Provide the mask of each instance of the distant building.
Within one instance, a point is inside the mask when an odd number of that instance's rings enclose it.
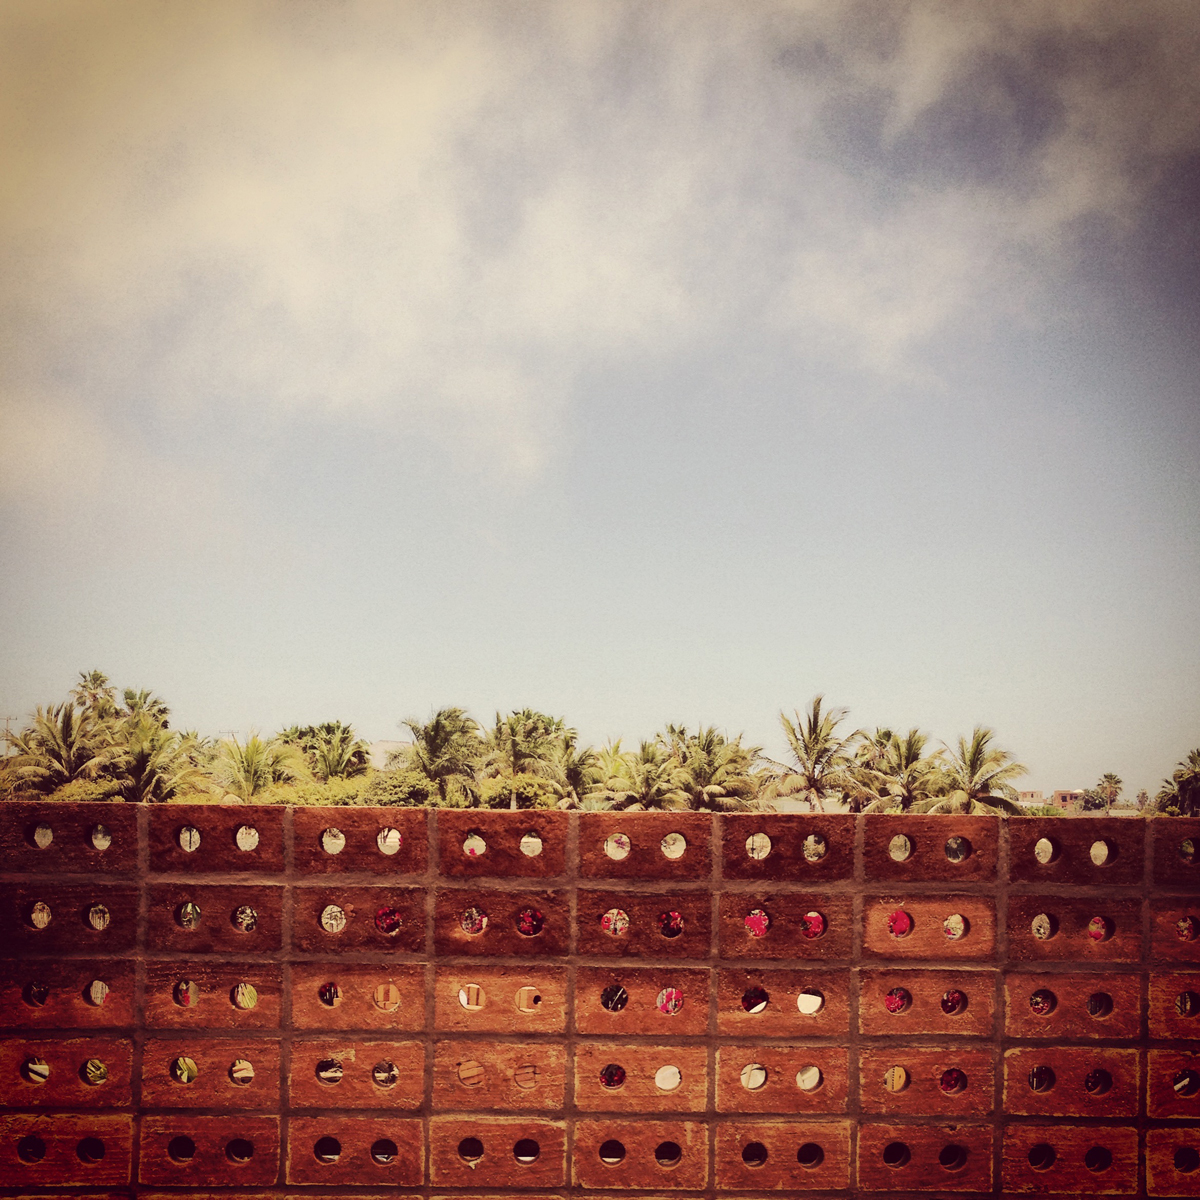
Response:
[[[1018,802],[1024,805],[1032,807],[1044,805],[1046,802],[1043,791],[1020,791],[1018,794]]]
[[[1082,799],[1084,794],[1083,790],[1055,790],[1049,803],[1053,806],[1065,810],[1074,806]]]

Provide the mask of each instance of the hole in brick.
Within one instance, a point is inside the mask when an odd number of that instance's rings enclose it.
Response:
[[[1028,1161],[1033,1170],[1044,1171],[1049,1170],[1055,1162],[1057,1157],[1055,1149],[1048,1143],[1038,1143],[1031,1147],[1028,1153]]]
[[[246,933],[253,932],[257,926],[257,911],[252,907],[245,904],[235,909],[231,918],[233,926],[240,931]]]
[[[252,852],[258,847],[260,838],[257,829],[249,825],[241,825],[235,833],[235,843],[238,850],[244,852]]]
[[[479,857],[486,853],[487,846],[482,834],[477,831],[470,831],[464,839],[462,848],[465,856],[472,858]]]
[[[1105,1147],[1096,1145],[1091,1147],[1085,1152],[1084,1159],[1085,1166],[1091,1171],[1098,1173],[1106,1170],[1111,1167],[1113,1159],[1112,1153]]]
[[[43,1139],[35,1135],[26,1135],[19,1139],[17,1145],[17,1152],[19,1160],[26,1163],[39,1163],[46,1155],[46,1145]]]
[[[241,1087],[248,1086],[254,1081],[255,1071],[251,1061],[240,1058],[234,1060],[229,1069],[229,1078],[234,1085]]]
[[[539,1079],[539,1070],[536,1064],[523,1064],[515,1067],[513,1076],[515,1084],[522,1089],[530,1090],[536,1087]]]
[[[888,933],[895,938],[903,938],[909,935],[913,927],[913,921],[911,915],[905,911],[897,909],[888,915],[887,922]]]
[[[882,1158],[885,1165],[891,1168],[899,1168],[904,1166],[910,1161],[911,1151],[907,1144],[895,1140],[884,1147]]]
[[[50,908],[45,902],[37,901],[31,905],[27,911],[27,923],[36,930],[45,929],[50,923],[52,919],[52,913]]]
[[[612,1012],[620,1012],[625,1008],[628,1002],[628,992],[622,985],[612,984],[605,987],[601,992],[600,999],[601,1006],[606,1010]]]
[[[185,853],[194,853],[199,847],[201,843],[201,835],[199,830],[192,826],[188,825],[181,827],[177,834],[177,843]]]
[[[909,1084],[909,1075],[906,1069],[900,1066],[892,1066],[884,1074],[884,1085],[886,1090],[893,1093],[902,1092]]]
[[[48,848],[53,842],[53,830],[48,824],[40,823],[33,828],[28,836],[33,846],[41,850]]]
[[[539,857],[543,851],[543,841],[538,832],[530,831],[522,836],[519,845],[521,853],[528,857]]]
[[[889,857],[894,861],[899,862],[907,861],[913,853],[913,844],[907,836],[902,834],[896,834],[891,838],[888,848]]]
[[[341,987],[335,982],[329,981],[320,985],[318,989],[318,1000],[324,1007],[335,1008],[342,1004],[343,997]]]
[[[622,1162],[626,1155],[625,1146],[619,1141],[612,1138],[603,1142],[599,1148],[599,1158],[604,1165],[614,1166]]]
[[[1184,1018],[1193,1018],[1200,1014],[1200,994],[1186,989],[1176,996],[1174,1004],[1177,1016]]]
[[[398,1155],[398,1146],[393,1140],[386,1138],[380,1138],[373,1142],[370,1149],[370,1154],[373,1161],[381,1165],[386,1165],[394,1162]]]
[[[77,1156],[81,1162],[88,1164],[95,1164],[103,1160],[106,1154],[106,1145],[100,1138],[93,1136],[88,1136],[81,1139],[77,1145],[76,1150]]]
[[[677,860],[685,854],[687,847],[686,839],[681,833],[674,832],[665,836],[660,843],[660,849],[665,858]]]
[[[938,1160],[940,1165],[947,1171],[955,1171],[960,1170],[966,1165],[968,1153],[965,1147],[957,1144],[950,1144],[943,1147],[939,1153]]]
[[[1176,924],[1176,929],[1179,940],[1189,942],[1197,940],[1200,935],[1200,920],[1191,915],[1182,917]]]
[[[632,846],[630,837],[623,833],[617,832],[609,835],[605,840],[603,846],[605,854],[613,861],[622,861],[630,854]]]
[[[797,1160],[800,1166],[807,1169],[814,1169],[822,1164],[824,1157],[824,1152],[821,1146],[815,1143],[809,1142],[801,1145],[797,1152]]]
[[[340,1084],[344,1076],[344,1068],[342,1062],[335,1058],[329,1058],[318,1061],[315,1067],[315,1076],[322,1085],[333,1086]]]
[[[684,929],[684,918],[679,912],[672,910],[658,914],[658,924],[661,937],[672,939],[681,935]]]
[[[519,988],[516,994],[515,1001],[518,1011],[528,1014],[536,1012],[540,1006],[543,998],[535,987],[526,985]]]
[[[1090,846],[1089,855],[1093,865],[1101,866],[1111,862],[1117,857],[1117,844],[1107,839],[1096,839]]]
[[[196,1145],[193,1139],[185,1135],[177,1135],[168,1141],[167,1150],[168,1155],[175,1163],[186,1163],[191,1161],[196,1153]]]
[[[826,839],[820,835],[810,833],[805,838],[803,844],[803,856],[807,862],[817,862],[824,858],[828,849]]]
[[[200,987],[192,980],[180,980],[173,987],[173,1001],[178,1007],[185,1008],[195,1007],[199,1003],[200,997]]]
[[[826,917],[818,911],[809,911],[802,915],[800,924],[802,937],[812,940],[818,939],[824,935],[827,927]]]
[[[750,911],[744,919],[744,926],[747,932],[752,937],[759,938],[764,937],[770,927],[771,919],[768,913],[764,909],[756,908]]]
[[[969,922],[963,915],[955,913],[948,916],[943,922],[943,933],[947,940],[954,941],[960,940],[966,936],[969,931]]]
[[[457,1152],[461,1160],[472,1167],[482,1160],[484,1153],[484,1147],[482,1141],[475,1137],[468,1137],[461,1140],[458,1145]]]
[[[1200,1151],[1190,1146],[1176,1148],[1173,1159],[1173,1164],[1176,1170],[1182,1173],[1193,1173],[1200,1168]]]
[[[528,937],[532,937],[541,933],[544,927],[544,915],[538,909],[527,907],[520,910],[516,918],[516,927],[519,934]]]
[[[94,1007],[102,1007],[107,999],[110,989],[105,981],[97,979],[90,982],[84,992],[85,1002]]]
[[[488,925],[488,917],[485,911],[476,906],[470,906],[461,914],[459,922],[463,932],[469,936],[478,936],[484,933]]]
[[[513,1155],[517,1162],[526,1165],[534,1163],[540,1155],[540,1145],[536,1140],[529,1138],[522,1138],[515,1143],[513,1149]]]
[[[1110,994],[1103,992],[1091,993],[1086,1002],[1086,1009],[1090,1017],[1097,1019],[1104,1019],[1112,1013],[1114,1004]]]
[[[971,843],[966,837],[956,835],[949,838],[944,847],[945,857],[952,863],[960,863],[969,858],[973,850]]]
[[[1034,844],[1034,858],[1040,865],[1048,865],[1058,859],[1060,855],[1060,848],[1056,840],[1046,837],[1042,837]]]
[[[1037,1065],[1030,1070],[1028,1076],[1028,1084],[1031,1090],[1036,1093],[1046,1093],[1054,1087],[1056,1080],[1055,1072],[1047,1065]]]
[[[245,982],[239,982],[231,990],[231,1001],[236,1008],[245,1011],[253,1009],[258,1004],[258,994],[256,989],[252,984]]]
[[[664,987],[657,996],[656,1007],[660,1013],[670,1016],[679,1012],[683,1006],[684,998],[681,989],[673,987]]]
[[[618,1064],[610,1063],[601,1068],[599,1075],[601,1085],[608,1089],[616,1089],[621,1087],[626,1079],[626,1073],[624,1068]]]
[[[1192,865],[1196,863],[1198,858],[1194,840],[1190,838],[1181,840],[1178,849],[1178,853],[1181,860],[1186,863]]]
[[[108,1080],[108,1070],[106,1065],[101,1059],[90,1058],[80,1067],[80,1077],[86,1085],[94,1087],[103,1085]]]
[[[762,1167],[767,1161],[769,1156],[767,1148],[763,1143],[755,1141],[747,1144],[742,1151],[742,1160],[745,1165],[752,1168]]]
[[[185,930],[191,931],[199,927],[201,920],[201,911],[199,905],[188,900],[177,907],[175,915],[176,923]]]
[[[810,1064],[801,1067],[797,1074],[796,1079],[797,1086],[804,1092],[812,1092],[817,1090],[823,1085],[823,1074],[817,1066]]]
[[[964,1092],[968,1085],[968,1076],[959,1068],[950,1068],[943,1072],[939,1080],[939,1087],[942,1092],[948,1095],[955,1095]]]
[[[468,1011],[478,1011],[486,1005],[486,996],[482,988],[475,984],[467,984],[458,991],[458,999],[461,1006]]]
[[[23,988],[22,995],[25,1004],[33,1008],[39,1008],[45,1006],[50,994],[50,989],[48,985],[35,981],[31,981]]]
[[[322,1164],[332,1164],[337,1162],[340,1157],[342,1149],[340,1141],[336,1138],[328,1135],[324,1135],[315,1141],[313,1150],[315,1159]]]
[[[1106,941],[1112,936],[1112,923],[1108,918],[1101,916],[1094,916],[1088,921],[1087,932],[1088,938],[1095,941]]]
[[[340,829],[331,826],[320,833],[320,844],[324,852],[330,855],[336,855],[342,852],[346,845],[346,837]]]
[[[654,1078],[655,1085],[658,1090],[669,1093],[676,1090],[682,1085],[682,1071],[675,1065],[664,1065],[657,1069]]]
[[[804,989],[797,995],[797,1008],[803,1015],[814,1015],[822,1010],[825,1000],[823,993],[815,989]]]
[[[403,917],[399,910],[393,907],[382,907],[377,910],[374,919],[374,923],[377,930],[386,936],[393,937],[398,934],[403,925]]]
[[[382,827],[377,834],[376,840],[378,851],[386,856],[393,856],[399,852],[403,843],[403,837],[399,830],[392,827]]]
[[[675,1167],[682,1159],[682,1147],[674,1141],[665,1141],[658,1144],[655,1150],[655,1159],[658,1165],[666,1168]]]
[[[629,924],[629,916],[622,910],[615,908],[605,912],[601,919],[601,930],[613,937],[623,936],[628,932]]]
[[[950,989],[945,992],[941,999],[941,1009],[947,1015],[958,1015],[965,1011],[968,1003],[966,994],[959,989]]]
[[[458,1063],[456,1072],[459,1083],[470,1088],[481,1086],[484,1082],[485,1076],[485,1070],[482,1064],[475,1060],[465,1060]]]
[[[1057,1003],[1057,998],[1051,990],[1045,988],[1041,988],[1034,991],[1029,998],[1029,1007],[1036,1016],[1048,1016],[1055,1010]]]
[[[746,853],[751,859],[762,860],[768,857],[771,852],[772,844],[770,837],[766,833],[758,832],[748,836],[746,843]]]
[[[97,903],[90,906],[86,912],[86,922],[93,930],[103,931],[110,925],[111,915],[106,905]]]
[[[756,986],[748,989],[743,993],[741,1004],[744,1011],[751,1014],[758,1014],[765,1010],[769,1001],[769,993],[762,987]]]
[[[198,1076],[198,1066],[194,1059],[188,1056],[180,1056],[171,1061],[170,1068],[170,1074],[177,1083],[184,1085],[190,1085]]]
[[[392,981],[376,986],[372,995],[373,1002],[378,1009],[385,1012],[394,1012],[399,1008],[401,998],[399,990]]]
[[[399,1077],[399,1072],[394,1062],[387,1060],[381,1060],[372,1067],[371,1075],[374,1086],[384,1089],[390,1089],[397,1084]]]
[[[21,1076],[30,1084],[41,1085],[47,1082],[50,1072],[50,1068],[47,1062],[39,1057],[31,1057],[24,1060],[20,1069]]]
[[[110,830],[104,824],[97,824],[92,828],[90,836],[91,843],[94,848],[99,851],[105,851],[111,846],[112,838]]]
[[[761,1063],[751,1063],[744,1066],[740,1073],[740,1083],[746,1090],[753,1091],[761,1090],[767,1083],[768,1074],[767,1070]]]
[[[1200,1093],[1200,1072],[1193,1069],[1184,1069],[1175,1074],[1172,1081],[1173,1090],[1176,1095],[1183,1098],[1190,1098]]]
[[[902,1013],[910,1007],[912,1000],[911,994],[906,988],[899,987],[889,990],[884,997],[884,1005],[888,1012],[892,1014]]]
[[[1031,920],[1031,934],[1037,940],[1048,940],[1054,937],[1057,931],[1057,920],[1052,915],[1045,913],[1039,913]]]

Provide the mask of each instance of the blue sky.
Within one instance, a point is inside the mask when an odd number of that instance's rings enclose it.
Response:
[[[567,716],[587,741],[648,736],[666,721],[716,723],[781,753],[776,717],[821,692],[851,710],[848,725],[918,725],[947,742],[983,722],[1030,767],[1030,787],[1086,786],[1109,769],[1150,790],[1200,738],[1200,77],[1200,28],[1189,3],[573,3],[563,4],[6,4],[0,41],[0,337],[0,717],[61,698],[83,668],[162,693],[181,724],[215,732],[342,718],[373,739],[396,736],[399,719],[454,702],[482,717],[527,704]]]

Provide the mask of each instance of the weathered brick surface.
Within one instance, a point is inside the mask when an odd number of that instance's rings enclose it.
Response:
[[[577,1033],[615,1037],[642,1035],[660,1039],[702,1035],[707,1032],[709,1016],[710,972],[685,967],[639,968],[630,966],[590,967],[581,965],[575,970],[574,1014]],[[605,992],[622,988],[628,999],[618,1010],[604,1007]]]
[[[437,1187],[520,1187],[539,1188],[562,1186],[566,1181],[566,1123],[534,1117],[476,1117],[440,1116],[430,1121],[430,1180]],[[472,1148],[463,1144],[468,1137],[480,1143],[481,1156],[475,1159]],[[517,1155],[522,1143],[530,1143],[525,1159],[537,1155],[531,1161],[519,1161]]]
[[[282,871],[284,863],[283,828],[285,813],[280,807],[258,806],[251,810],[239,805],[173,804],[149,808],[150,865],[154,872],[186,874],[269,873]]]
[[[954,894],[934,898],[922,895],[871,896],[864,900],[864,952],[873,957],[892,959],[969,960],[989,960],[994,956],[996,936],[995,903],[990,897]],[[965,923],[960,937],[952,938],[946,934],[946,921],[959,916]],[[901,925],[895,914],[904,914],[906,924]]]
[[[425,945],[424,891],[416,887],[323,885],[293,889],[293,946],[298,951],[327,954],[358,950],[375,950],[399,953],[421,952]],[[344,923],[329,929],[321,917],[331,908],[337,908],[344,916]]]
[[[723,1113],[841,1113],[846,1111],[849,1088],[849,1057],[844,1047],[812,1045],[803,1046],[745,1043],[720,1046],[717,1053],[717,1110]]]
[[[1150,976],[1149,987],[1148,1020],[1150,1037],[1159,1039],[1175,1038],[1200,1040],[1200,971],[1155,973]]]
[[[1131,1195],[1137,1192],[1138,1136],[1135,1128],[1106,1126],[1082,1127],[1067,1125],[1020,1124],[1007,1126],[1004,1134],[1002,1181],[1005,1192],[1062,1194],[1080,1196],[1093,1193]]]
[[[1145,1135],[1147,1195],[1157,1197],[1195,1197],[1200,1183],[1200,1128],[1193,1126],[1162,1129],[1149,1129]]]
[[[309,807],[293,811],[294,868],[304,878],[326,875],[334,876],[359,873],[404,877],[424,874],[428,863],[429,832],[428,815],[425,810],[388,807]],[[380,832],[393,829],[400,835],[401,843],[394,853],[384,853],[379,844]],[[322,837],[326,830],[336,830],[344,836],[342,848],[331,853]],[[330,842],[331,848],[338,845],[336,839]]]
[[[1008,902],[1008,942],[1010,959],[1018,961],[1066,961],[1080,969],[1092,965],[1100,967],[1109,962],[1136,962],[1140,959],[1142,931],[1140,902],[1133,899],[1120,899],[1099,890],[1093,898],[1078,899],[1056,894],[1010,894]],[[1050,917],[1051,937],[1039,938],[1034,935],[1034,918],[1042,915]],[[1105,925],[1099,936],[1091,936],[1090,922],[1097,919],[1104,921]]]
[[[133,1025],[136,978],[132,960],[30,958],[0,960],[0,1028],[31,1030],[57,1028],[104,1028]],[[98,1005],[90,988],[94,981],[103,982],[109,988]],[[30,998],[35,988],[41,1003],[35,1004]]]
[[[549,1042],[501,1042],[474,1040],[440,1040],[435,1044],[432,1101],[434,1110],[561,1110],[564,1104],[566,1081],[566,1053],[563,1046]]]
[[[850,1127],[845,1121],[730,1121],[718,1125],[716,1132],[716,1185],[720,1192],[740,1192],[754,1190],[841,1190],[849,1185]]]
[[[573,1183],[587,1189],[698,1190],[706,1187],[709,1177],[709,1130],[703,1123],[692,1120],[634,1120],[623,1117],[603,1120],[590,1119],[576,1121],[574,1132]],[[607,1161],[601,1156],[608,1143],[617,1143],[621,1153],[620,1161]],[[671,1160],[660,1162],[661,1148],[671,1147]]]
[[[1047,1045],[1006,1050],[1004,1060],[1004,1109],[1009,1114],[1073,1117],[1134,1117],[1138,1110],[1140,1066],[1138,1050],[1106,1047],[1077,1048]],[[1039,1081],[1036,1091],[1030,1075],[1039,1068],[1053,1073],[1047,1085]]]
[[[416,1041],[379,1041],[347,1037],[339,1038],[298,1038],[292,1042],[287,1088],[288,1105],[293,1109],[385,1109],[412,1110],[421,1107],[424,1099],[425,1045]]]
[[[424,1180],[424,1131],[420,1120],[330,1114],[319,1117],[295,1117],[290,1120],[286,1175],[288,1184],[331,1186],[406,1187],[419,1186]]]
[[[1149,1050],[1147,1057],[1148,1093],[1147,1100],[1147,1115],[1156,1118],[1182,1118],[1200,1121],[1200,1048],[1188,1050],[1167,1049]]]
[[[708,958],[711,938],[711,907],[708,893],[704,891],[635,893],[628,890],[579,890],[578,897],[577,945],[579,954],[600,957],[635,956],[655,959]],[[605,915],[611,912],[622,912],[628,919],[627,928],[622,931],[605,926]],[[664,925],[670,931],[671,914],[678,914],[682,921],[682,928],[673,937],[664,932]]]
[[[851,900],[849,896],[796,892],[724,892],[720,899],[720,954],[727,959],[768,959],[778,961],[845,959],[850,957],[853,933]]]
[[[425,1026],[425,966],[398,963],[364,964],[341,960],[297,963],[291,966],[291,1009],[293,1026],[298,1029],[311,1030],[360,1029],[367,1030],[416,1031]]]
[[[850,1029],[850,976],[844,968],[795,970],[763,968],[723,969],[718,972],[718,1032],[724,1035],[760,1038],[789,1037],[844,1037]],[[802,993],[806,993],[806,1003],[810,1008],[818,998],[821,1006],[814,1012],[801,1012],[798,1003]]]
[[[706,883],[711,875],[711,818],[701,814],[667,813],[624,814],[614,813],[583,813],[579,820],[580,876],[601,879],[636,879]],[[664,839],[672,835],[680,835],[686,844],[678,857],[669,857],[663,848]],[[613,849],[625,857],[613,858],[604,846],[612,835],[622,835],[628,840],[628,848]]]
[[[1179,819],[1155,821],[1151,825],[1153,844],[1154,880],[1156,885],[1182,890],[1200,891],[1200,818]],[[1187,844],[1192,843],[1189,854]]]
[[[133,1141],[133,1122],[129,1115],[55,1113],[42,1115],[12,1112],[0,1114],[0,1176],[8,1187],[24,1188],[113,1186],[130,1181]],[[34,1162],[25,1151],[28,1139],[40,1144],[42,1156]]]
[[[863,822],[864,837],[863,858],[866,877],[869,881],[894,882],[935,882],[952,890],[960,882],[994,880],[997,872],[998,824],[990,818],[965,816],[877,815]],[[907,845],[892,845],[895,838],[907,839]]]
[[[1083,974],[1048,974],[1034,971],[1009,972],[1005,978],[1006,1033],[1011,1037],[1046,1039],[1116,1038],[1137,1039],[1140,1031],[1141,975],[1132,973],[1098,972]]]
[[[130,1039],[91,1036],[83,1038],[0,1038],[0,1108],[129,1108],[132,1104],[131,1078],[133,1046]],[[34,1061],[44,1063],[49,1072],[45,1077],[27,1071],[26,1064]],[[89,1075],[85,1065],[90,1061],[104,1063],[104,1073],[95,1070]]]
[[[274,1110],[280,1105],[280,1047],[277,1040],[268,1038],[198,1038],[194,1036],[152,1037],[145,1042],[142,1055],[141,1095],[143,1108],[200,1108],[214,1110]],[[196,1066],[196,1072],[182,1071],[175,1065],[181,1060]]]
[[[995,1025],[995,1000],[996,972],[985,969],[955,970],[919,970],[904,968],[862,970],[860,975],[859,1020],[861,1032],[865,1035],[908,1038],[921,1034],[964,1036],[991,1036]],[[948,1012],[944,1002],[954,992],[963,998],[962,1004]],[[895,1000],[895,993],[903,993],[903,999]]]
[[[120,875],[135,872],[137,864],[137,809],[133,806],[107,803],[47,804],[35,801],[0,803],[0,872],[20,872],[62,874],[78,873]],[[48,844],[41,846],[35,836],[39,826],[45,826],[51,834]]]
[[[279,1027],[282,1001],[282,967],[273,963],[249,962],[227,963],[199,959],[195,960],[147,961],[143,999],[146,1026],[150,1028],[259,1029],[273,1029]]]
[[[139,1182],[153,1185],[195,1188],[220,1187],[263,1187],[273,1185],[279,1176],[280,1158],[280,1131],[278,1118],[243,1115],[150,1114],[141,1118],[139,1144]],[[177,1139],[189,1141],[190,1157],[183,1158]]]
[[[566,893],[560,891],[492,890],[476,886],[438,891],[435,903],[435,949],[438,954],[480,956],[561,956],[568,951],[570,932],[569,902]],[[481,932],[470,932],[472,912],[481,912],[488,921]],[[527,919],[540,920],[540,927],[533,933],[522,932],[522,922]]]
[[[857,1180],[859,1188],[870,1191],[900,1191],[948,1193],[991,1191],[992,1182],[992,1128],[986,1125],[903,1125],[863,1122],[859,1126]],[[892,1158],[888,1147],[904,1146],[907,1156],[901,1161]],[[950,1166],[942,1162],[944,1154]]]
[[[892,1116],[905,1115],[913,1116],[976,1117],[989,1115],[994,1109],[994,1069],[991,1051],[959,1044],[949,1048],[932,1049],[889,1042],[886,1048],[865,1049],[859,1053],[859,1091],[861,1108],[864,1113]],[[904,1071],[904,1085],[898,1089],[889,1085],[888,1072],[897,1066]]]
[[[1012,821],[1009,827],[1009,877],[1014,882],[1045,884],[1063,884],[1101,888],[1137,885],[1142,882],[1144,873],[1144,828],[1140,822],[1119,818],[1092,818],[1085,820],[1065,818]],[[1043,839],[1049,841],[1054,849],[1051,861],[1042,863],[1035,852],[1037,843]],[[1107,856],[1099,865],[1093,858],[1092,849],[1098,843],[1105,843]]]
[[[67,881],[37,882],[31,879],[0,885],[0,924],[6,935],[6,952],[18,958],[57,955],[64,952],[107,955],[128,952],[136,946],[138,894],[136,887],[123,883],[79,883]],[[107,919],[99,929],[91,917],[97,904],[107,911]]]
[[[567,1009],[567,972],[565,968],[536,963],[505,967],[494,967],[473,963],[466,966],[437,968],[435,984],[435,1025],[440,1030],[473,1033],[562,1033],[566,1027]]]
[[[702,1044],[655,1045],[600,1042],[587,1042],[576,1045],[574,1094],[576,1107],[584,1112],[705,1112],[708,1106],[708,1049]],[[678,1075],[668,1072],[670,1078],[658,1076],[660,1068],[677,1068]],[[624,1074],[620,1078],[610,1071],[614,1065]],[[665,1090],[659,1083],[669,1084]]]
[[[258,955],[279,951],[281,946],[283,887],[261,883],[247,884],[210,885],[179,882],[149,885],[149,914],[148,943],[154,950],[187,954],[228,953]],[[255,926],[248,930],[235,924],[236,915],[243,908],[253,909]],[[199,907],[199,917],[190,916],[185,904]]]
[[[463,812],[448,811],[439,815],[438,828],[439,871],[445,877],[493,877],[507,879],[536,879],[560,876],[565,872],[569,817],[563,812],[539,812],[515,821],[511,813],[472,810]]]
[[[770,814],[732,814],[721,818],[721,871],[726,880],[785,881],[820,890],[826,883],[852,878],[855,858],[855,822],[852,816],[819,814],[788,815]],[[756,853],[766,855],[757,858],[748,848],[747,843],[754,835],[764,835],[770,842],[756,848]],[[822,843],[825,851],[818,857],[814,856]],[[815,849],[809,838],[820,840]]]

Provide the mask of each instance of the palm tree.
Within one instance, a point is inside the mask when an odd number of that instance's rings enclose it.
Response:
[[[860,782],[880,797],[867,806],[865,812],[909,811],[914,805],[934,798],[945,789],[945,777],[942,770],[942,749],[925,755],[928,737],[914,726],[903,737],[889,730],[877,729],[874,734],[865,735],[856,753]]]
[[[123,693],[123,707],[120,712],[121,717],[136,719],[143,716],[147,717],[158,723],[164,729],[168,728],[169,708],[163,700],[145,689],[137,690],[127,687]]]
[[[12,790],[47,794],[76,779],[93,779],[113,765],[118,753],[107,725],[90,711],[77,709],[73,701],[68,702],[44,710],[40,707],[36,710],[31,727],[7,738],[15,753],[5,761],[5,772],[11,781]]]
[[[108,677],[98,669],[87,672],[80,672],[79,681],[70,693],[71,699],[83,710],[100,719],[104,719],[115,715],[115,690],[111,685]]]
[[[505,776],[513,780],[520,774],[529,774],[553,779],[555,760],[565,741],[576,737],[575,730],[566,728],[563,720],[526,708],[503,717],[497,712],[494,726],[487,739],[487,755],[484,762],[484,772],[490,776]],[[516,807],[516,794],[514,790],[511,804]]]
[[[813,698],[810,711],[803,717],[797,710],[794,722],[781,712],[780,720],[793,760],[790,765],[772,762],[773,776],[764,790],[764,798],[796,796],[807,801],[813,811],[824,811],[824,800],[835,796],[848,798],[853,812],[860,803],[865,791],[853,774],[854,763],[852,748],[856,735],[840,738],[835,731],[848,714],[846,709],[823,710],[823,694]]]
[[[761,752],[761,747],[742,747],[741,735],[730,741],[713,726],[702,728],[695,734],[689,734],[685,727],[668,725],[665,734],[658,735],[658,741],[678,766],[677,782],[688,797],[690,807],[697,810],[738,811],[752,807],[761,779],[751,769]]]
[[[126,724],[119,763],[123,780],[122,792],[128,800],[140,802],[159,802],[166,801],[183,792],[198,790],[206,776],[195,763],[196,746],[186,735],[169,730],[150,717],[143,715]]]
[[[578,748],[576,731],[568,729],[554,749],[551,762],[553,781],[562,798],[559,807],[576,807],[593,786],[601,780],[600,761],[599,756],[590,746]]]
[[[1097,786],[1096,791],[1104,801],[1105,813],[1109,812],[1120,796],[1123,786],[1123,781],[1114,773],[1109,772],[1102,775]]]
[[[1161,812],[1173,809],[1183,816],[1194,816],[1200,814],[1200,747],[1189,752],[1186,758],[1179,763],[1169,779],[1163,781],[1163,785],[1156,797],[1156,808]]]
[[[683,809],[688,807],[689,796],[682,786],[684,774],[674,758],[656,741],[641,741],[638,753],[621,752],[619,741],[600,753],[603,782],[590,793],[592,798],[604,802],[608,807],[619,810]]]
[[[225,791],[247,802],[274,784],[303,778],[306,773],[303,755],[297,748],[278,739],[265,740],[252,733],[243,744],[235,736],[221,741],[211,772],[214,779]]]
[[[955,750],[947,760],[944,771],[945,794],[913,804],[911,811],[920,813],[1003,814],[1022,815],[1024,811],[1017,803],[1017,793],[1011,781],[1027,773],[1027,767],[1013,760],[1009,752],[993,746],[994,730],[977,725],[969,740],[960,736]]]
[[[402,752],[401,761],[406,768],[420,773],[436,785],[442,806],[447,803],[449,787],[454,783],[471,795],[475,790],[475,773],[484,756],[485,746],[477,723],[460,708],[448,707],[437,711],[427,723],[421,723],[414,718],[403,721],[413,736],[413,743]]]
[[[332,778],[347,778],[364,774],[368,766],[369,745],[358,737],[351,726],[345,725],[339,720],[314,726],[292,726],[278,733],[279,740],[297,746],[307,757],[314,774],[324,782]]]

